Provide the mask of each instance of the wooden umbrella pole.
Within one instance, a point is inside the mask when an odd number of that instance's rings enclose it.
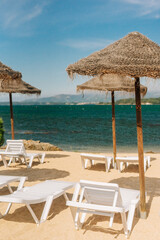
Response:
[[[114,159],[114,163],[116,163],[116,134],[115,119],[115,106],[114,95],[114,91],[111,92],[112,104],[112,129],[113,143],[113,151]]]
[[[145,183],[144,166],[144,162],[143,145],[143,140],[142,123],[141,105],[140,84],[140,80],[139,77],[136,77],[135,80],[135,89],[136,107],[136,111],[137,129],[137,136],[138,148],[139,166],[139,174],[140,192],[140,217],[142,218],[146,218],[146,210],[145,193]]]
[[[14,139],[14,122],[13,111],[12,98],[12,93],[9,93],[10,104],[10,108],[11,122],[11,129],[12,139]]]

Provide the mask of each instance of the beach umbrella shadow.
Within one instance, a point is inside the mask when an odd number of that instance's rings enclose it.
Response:
[[[124,235],[124,231],[123,226],[122,228],[118,230],[107,227],[107,224],[109,224],[109,217],[105,216],[92,215],[86,220],[82,228],[84,231],[83,235],[84,234],[88,231],[99,232],[100,232],[108,234],[115,235],[114,237],[115,239],[120,235],[122,234],[122,236]],[[117,223],[121,225],[122,226],[122,222],[120,214],[115,214],[114,219],[114,223]],[[137,223],[138,222],[138,218],[134,218],[134,220],[132,230]],[[103,222],[105,222],[106,227],[98,226],[96,225]]]
[[[33,168],[27,169],[25,165],[24,167],[19,169],[17,168],[12,168],[11,170],[11,166],[9,169],[1,170],[0,173],[2,175],[20,176],[27,176],[28,178],[27,182],[43,181],[48,180],[55,180],[60,178],[64,178],[70,175],[70,173],[68,171],[56,169],[57,168],[50,168],[52,169],[46,168]]]
[[[46,154],[45,157],[48,158],[60,158],[69,157],[70,155],[63,154],[59,154],[53,153],[55,154]]]
[[[160,195],[160,178],[146,177],[145,178],[146,193],[149,198],[148,201],[146,205],[146,208],[149,216],[149,214],[153,198],[155,197],[159,197]],[[110,181],[110,183],[115,183],[119,185],[121,187],[132,189],[136,189],[139,190],[139,177],[122,177]]]

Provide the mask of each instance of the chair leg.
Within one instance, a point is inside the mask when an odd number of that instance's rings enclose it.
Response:
[[[10,209],[12,205],[12,203],[9,203],[7,208],[4,214],[2,215],[0,212],[0,218],[1,218],[8,214]],[[9,190],[10,193],[13,193],[13,191],[9,184],[7,184],[7,186]]]
[[[33,218],[37,225],[41,224],[40,223],[37,217],[29,204],[26,204],[26,206],[31,214]]]
[[[13,157],[11,157],[7,165],[10,166],[11,163],[13,159]]]
[[[24,161],[23,161],[27,167],[28,169],[29,167],[28,163],[27,165],[27,160],[25,156],[24,157]]]
[[[114,168],[114,163],[113,159],[109,157],[108,159],[107,157],[108,165],[108,172],[110,169],[112,165]]]
[[[133,220],[135,212],[135,208],[136,208],[135,204],[131,204],[128,214],[127,221],[127,227],[129,231],[131,231],[133,222]]]
[[[128,230],[127,225],[126,216],[125,212],[122,212],[121,214],[122,222],[123,224],[125,237],[128,238]]]
[[[2,160],[5,167],[9,166],[8,165],[7,162],[5,158],[6,157],[2,155]]]
[[[40,163],[44,163],[45,153],[43,153],[41,157]]]
[[[81,157],[82,168],[85,169],[85,161],[83,157]]]
[[[7,208],[3,216],[7,215],[9,212],[11,208],[12,204],[13,203],[9,203]]]
[[[20,163],[25,163],[25,158],[23,157],[19,157],[18,159]]]
[[[107,160],[106,158],[105,162],[105,166],[106,172],[108,172],[110,168],[110,160]]]
[[[26,177],[21,177],[20,182],[17,189],[18,190],[22,189],[25,181],[26,179]]]
[[[118,160],[116,161],[117,165],[117,169],[118,167],[119,172],[121,172],[120,161]]]
[[[8,214],[10,209],[12,205],[12,203],[9,203],[7,208],[4,214],[3,215],[0,211],[0,218],[2,218]]]
[[[9,184],[7,184],[8,189],[10,193],[13,193],[13,191]]]
[[[50,196],[48,197],[46,202],[41,216],[40,223],[44,222],[47,218],[52,204],[53,200],[53,196]]]
[[[116,214],[112,213],[110,218],[109,227],[112,227],[114,218],[114,215]]]
[[[81,227],[80,225],[81,228],[85,220],[86,214],[87,213],[82,213],[81,220],[80,218],[80,223]]]
[[[82,225],[81,224],[79,220],[79,213],[77,213],[77,211],[75,207],[70,206],[70,210],[72,217],[75,227],[76,231],[77,230],[80,228],[78,227]],[[76,222],[75,220],[76,218]]]
[[[75,225],[75,229],[78,230],[79,228],[79,213],[80,213],[79,209],[77,209],[74,221]]]
[[[88,159],[85,159],[84,162],[84,169],[87,168]]]
[[[32,166],[32,165],[34,157],[32,156],[31,155],[28,166],[26,167],[31,168]]]

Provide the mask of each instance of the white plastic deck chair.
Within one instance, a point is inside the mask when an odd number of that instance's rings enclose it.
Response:
[[[111,164],[114,165],[113,157],[103,155],[97,154],[82,153],[80,154],[81,158],[82,167],[85,169],[87,166],[88,161],[90,161],[90,164],[91,166],[94,165],[94,161],[98,161],[106,163],[105,164],[105,168],[107,173],[110,170]]]
[[[0,154],[1,156],[5,167],[9,166],[11,163],[12,162],[18,159],[20,162],[24,162],[28,168],[32,167],[33,159],[37,157],[41,164],[42,163],[44,162],[45,154],[46,153],[26,153],[24,145],[23,140],[7,140],[7,146],[5,150],[5,151],[0,152]],[[8,163],[7,162],[6,157],[9,157],[10,159]],[[29,159],[29,163],[28,164],[28,160],[27,162],[28,158]]]
[[[121,215],[125,236],[128,237],[131,231],[135,210],[139,203],[140,192],[136,190],[121,188],[116,184],[109,183],[95,182],[91,181],[81,180],[80,183],[77,183],[75,189],[73,196],[72,201],[67,201],[67,206],[70,206],[76,229],[81,228],[83,224],[85,219],[86,213],[108,216],[110,217],[109,227],[111,227],[113,222],[115,213],[120,213]],[[73,214],[73,208],[77,209],[76,210],[76,215]],[[80,220],[79,217],[81,212],[82,214]],[[129,214],[126,220],[126,213]]]
[[[34,185],[30,187],[25,187],[18,190],[9,195],[6,195],[0,196],[0,202],[6,202],[10,203],[10,207],[12,203],[23,204],[25,204],[32,216],[37,225],[38,225],[46,220],[49,213],[50,208],[53,201],[55,199],[62,195],[64,195],[65,199],[68,200],[68,198],[65,192],[67,189],[71,188],[76,184],[71,182],[48,180],[35,185]],[[30,205],[33,204],[43,203],[41,202],[45,202],[45,203],[40,220],[39,221],[37,217]],[[5,214],[9,212],[10,208],[9,208],[8,208]]]
[[[126,165],[128,168],[128,166],[131,162],[132,165],[134,163],[139,164],[138,156],[127,156],[123,157],[116,157],[116,161],[117,165],[119,171],[121,172],[123,168],[123,165]],[[144,156],[144,172],[146,172],[147,166],[149,169],[150,165],[150,156]]]

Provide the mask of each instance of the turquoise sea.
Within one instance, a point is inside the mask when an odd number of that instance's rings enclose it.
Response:
[[[112,110],[111,106],[99,105],[47,105],[43,106],[41,105],[37,106],[33,105],[34,106],[14,106],[15,132],[15,139],[28,139],[39,140],[43,142],[48,142],[62,148],[63,150],[74,151],[108,152],[112,151],[112,130],[111,126],[112,114]],[[126,105],[128,106],[115,105],[116,121],[117,152],[137,152],[136,114],[134,106]],[[144,146],[144,151],[153,151],[160,152],[160,105],[144,105],[142,108],[143,132]],[[5,130],[5,139],[11,139],[10,120],[10,111],[9,106],[0,106],[0,117],[3,118]]]

